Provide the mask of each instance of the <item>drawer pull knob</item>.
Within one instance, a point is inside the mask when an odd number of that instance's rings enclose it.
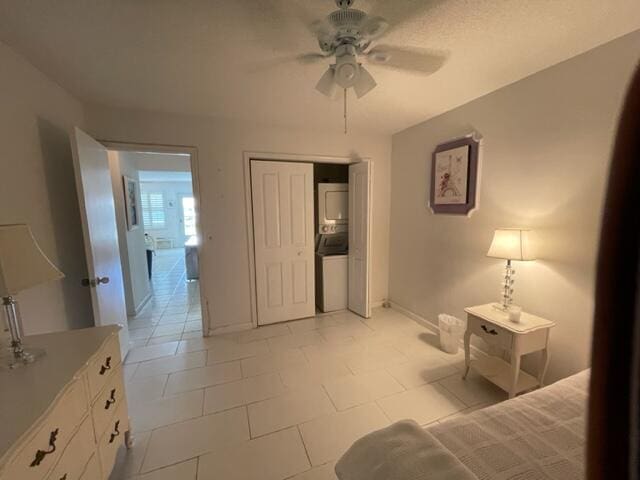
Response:
[[[489,330],[486,326],[487,325],[481,325],[482,330],[491,335],[498,335],[498,332],[494,329]]]
[[[59,433],[59,429],[56,429],[50,433],[49,442],[49,449],[45,451],[46,450],[37,450],[33,461],[31,462],[30,467],[34,467],[40,465],[46,456],[56,451],[56,447],[55,442],[56,442],[58,433]]]
[[[116,437],[120,435],[119,429],[119,425],[120,421],[119,420],[115,422],[114,429],[114,433],[110,434],[110,438],[109,443],[113,443]]]
[[[112,389],[110,393],[110,397],[106,400],[105,405],[105,410],[108,410],[112,404],[114,404],[116,401],[115,397],[116,389]]]
[[[106,371],[111,369],[111,356],[108,356],[105,361],[105,362],[101,367],[99,374],[102,375],[104,375]]]

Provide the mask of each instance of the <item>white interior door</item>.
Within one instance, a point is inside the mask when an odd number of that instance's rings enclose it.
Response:
[[[371,317],[370,302],[370,280],[371,200],[372,162],[362,162],[349,166],[349,227],[348,304],[350,310],[366,318]]]
[[[87,286],[91,291],[93,311],[96,326],[119,324],[124,325],[119,334],[123,359],[127,352],[129,345],[129,337],[121,266],[111,176],[109,168],[107,149],[84,132],[76,127],[71,139],[74,161],[76,184],[79,200],[88,272]],[[141,212],[138,205],[137,214],[141,223]]]
[[[315,314],[314,281],[314,237],[313,188],[313,164],[307,163],[251,161],[252,195],[258,324],[262,325],[312,316]]]

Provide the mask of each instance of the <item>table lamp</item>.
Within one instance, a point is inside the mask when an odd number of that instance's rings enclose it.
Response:
[[[506,312],[513,302],[514,282],[513,278],[515,271],[511,265],[511,260],[524,261],[535,260],[531,247],[530,234],[530,230],[513,228],[495,230],[492,242],[487,253],[488,257],[506,259],[505,275],[502,287],[502,298],[500,303],[494,306]]]
[[[30,363],[45,354],[44,350],[38,349],[31,349],[23,345],[22,340],[23,333],[22,324],[15,295],[24,290],[49,281],[65,277],[50,261],[41,250],[33,236],[29,227],[23,223],[12,225],[0,225],[0,295],[6,316],[6,320],[10,336],[10,345],[9,352],[0,354],[0,368],[13,369]]]

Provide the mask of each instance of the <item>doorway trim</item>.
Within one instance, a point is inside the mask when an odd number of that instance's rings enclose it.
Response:
[[[339,164],[348,165],[363,162],[372,162],[371,157],[361,157],[356,155],[348,156],[336,156],[301,154],[294,154],[248,151],[243,151],[243,158],[244,179],[245,187],[245,207],[247,227],[248,263],[249,267],[251,324],[253,329],[258,327],[257,295],[255,256],[253,213],[251,178],[251,160],[311,163]],[[371,198],[369,229],[372,229],[373,217],[373,198]],[[374,183],[373,173],[371,179],[371,190],[373,193]],[[369,285],[371,282],[371,271],[369,267]],[[371,250],[367,262],[371,264]]]
[[[199,261],[202,257],[202,249],[204,242],[202,238],[203,234],[201,226],[201,218],[202,212],[201,203],[198,158],[198,151],[197,147],[176,145],[166,145],[115,141],[98,139],[108,150],[136,152],[187,154],[190,156],[190,163],[192,182],[193,196],[195,201],[196,221],[196,229],[201,239],[197,248]],[[206,337],[210,335],[210,325],[209,306],[206,298],[204,294],[205,290],[203,287],[206,277],[202,278],[202,269],[200,269],[200,275],[199,284],[202,319],[203,335]]]

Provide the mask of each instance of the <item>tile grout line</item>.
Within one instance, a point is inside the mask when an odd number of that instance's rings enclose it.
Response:
[[[329,399],[331,403],[334,408],[335,412],[339,412],[339,411],[336,405],[328,391],[324,383],[320,383],[320,385],[325,394]]]
[[[433,382],[442,388],[456,399],[466,407],[464,408],[469,408],[473,406],[474,405],[469,405],[461,398],[443,384],[441,382],[449,378],[460,375],[458,374],[460,373],[457,373],[450,375],[439,380],[435,382]]]
[[[296,427],[299,437],[305,451],[306,456],[309,464],[309,469],[312,469],[313,467],[308,450],[301,432],[300,425],[301,424],[297,424]]]
[[[250,419],[249,416],[248,405],[247,405],[243,408],[245,408],[245,412],[247,421],[247,424],[249,436],[249,440],[251,440],[253,439],[251,429]]]

